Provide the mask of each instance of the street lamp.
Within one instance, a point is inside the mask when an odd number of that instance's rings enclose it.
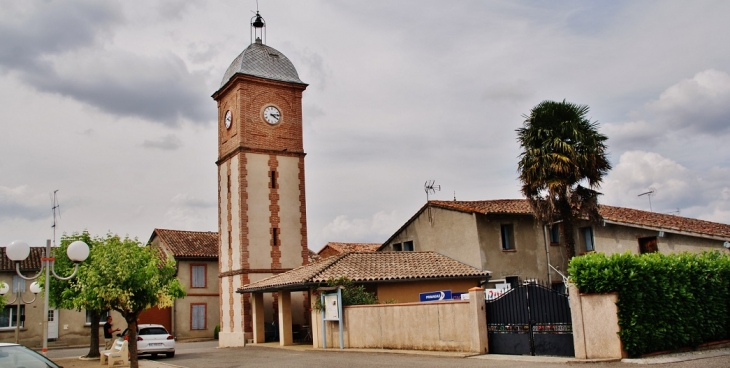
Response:
[[[54,263],[55,259],[51,256],[51,240],[47,240],[46,247],[45,257],[41,258],[42,264],[40,271],[35,276],[29,277],[24,276],[20,270],[20,262],[26,259],[30,253],[30,248],[28,244],[22,241],[17,240],[10,243],[7,247],[6,254],[9,259],[15,262],[16,273],[22,278],[26,280],[33,280],[39,278],[45,269],[45,279],[46,285],[49,285],[51,272],[55,278],[62,280],[69,280],[75,276],[79,268],[79,264],[88,258],[89,252],[89,248],[87,244],[81,241],[75,241],[70,244],[67,250],[67,254],[70,260],[74,262],[74,271],[69,277],[62,277],[56,274],[54,267]],[[48,289],[44,293],[43,341],[42,346],[42,352],[45,356],[47,352],[48,328],[49,294]]]
[[[19,285],[16,285],[15,300],[6,303],[10,305],[16,303],[16,314],[15,343],[18,344],[19,342],[19,332],[21,319],[21,315],[20,310],[21,304],[29,304],[33,303],[36,299],[38,294],[41,290],[40,284],[37,282],[33,282],[30,287],[30,291],[34,294],[33,299],[27,302],[22,296],[23,290],[20,289]],[[4,296],[8,293],[10,289],[7,283],[2,283],[2,287],[0,287],[0,295]]]

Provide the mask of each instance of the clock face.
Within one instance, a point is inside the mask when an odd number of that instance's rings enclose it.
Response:
[[[263,113],[264,120],[268,123],[272,125],[279,123],[279,122],[281,118],[281,114],[278,108],[274,106],[266,106],[268,107],[264,108]]]
[[[232,112],[229,110],[227,110],[225,114],[224,122],[226,129],[230,129],[230,128],[232,124]]]

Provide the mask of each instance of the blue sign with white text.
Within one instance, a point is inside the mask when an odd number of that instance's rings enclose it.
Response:
[[[443,291],[438,291],[432,292],[420,293],[420,302],[429,302],[433,301],[452,300],[452,294],[451,290],[445,290]]]

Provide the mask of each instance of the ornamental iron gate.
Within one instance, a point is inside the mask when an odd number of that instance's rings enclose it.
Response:
[[[567,295],[555,291],[548,287],[535,283],[529,283],[517,287],[507,292],[497,299],[487,301],[486,306],[489,354],[574,356],[571,314]]]

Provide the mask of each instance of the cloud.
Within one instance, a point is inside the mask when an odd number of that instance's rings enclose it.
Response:
[[[387,212],[381,211],[372,215],[372,218],[356,218],[352,219],[345,215],[340,215],[322,228],[322,238],[328,241],[357,242],[373,242],[374,236],[376,242],[383,241],[394,232],[393,225],[401,222],[401,216],[397,215],[395,211]],[[315,244],[310,245],[315,248],[321,245]]]
[[[693,78],[683,80],[665,90],[658,99],[647,104],[647,110],[656,113],[663,126],[668,128],[687,129],[701,133],[714,134],[720,131],[727,132],[730,128],[730,75],[724,72],[710,69],[696,74]]]
[[[217,207],[217,202],[213,201],[207,201],[185,194],[177,194],[171,200],[172,205],[166,212],[163,217],[163,221],[164,226],[180,230],[213,231],[217,229],[210,229],[207,225],[211,223],[211,217],[215,217],[217,211],[211,211],[210,209]]]
[[[172,134],[169,134],[156,140],[146,140],[140,145],[144,148],[158,149],[167,151],[170,150],[177,150],[182,146],[182,142],[177,136]]]
[[[20,80],[41,91],[65,96],[84,103],[117,117],[136,117],[173,127],[185,120],[206,125],[215,112],[206,95],[199,92],[207,89],[206,80],[207,74],[189,70],[183,60],[171,53],[150,57],[113,49],[112,29],[122,22],[121,11],[118,7],[105,3],[75,1],[45,3],[28,16],[18,15],[16,20],[7,18],[0,21],[0,70],[7,70],[18,74]]]
[[[622,147],[651,146],[658,145],[662,143],[691,140],[698,134],[702,134],[704,139],[709,135],[715,137],[728,134],[730,130],[730,76],[725,72],[709,69],[698,73],[692,78],[683,80],[665,89],[658,98],[647,103],[641,108],[631,114],[634,120],[626,122],[605,124],[603,128],[606,134],[614,141],[619,142]]]
[[[31,221],[47,218],[51,216],[51,204],[49,198],[44,194],[32,193],[28,186],[20,186],[13,188],[0,186],[0,219],[6,220],[21,219]]]
[[[601,202],[608,204],[661,212],[672,212],[679,211],[682,216],[695,217],[726,223],[730,222],[730,169],[717,167],[704,173],[695,171],[657,153],[636,150],[624,152],[612,171],[608,175],[603,185],[605,197]],[[637,196],[651,189],[655,190],[650,198]]]
[[[0,50],[0,68],[14,69],[31,74],[48,67],[46,56],[63,53],[92,45],[99,39],[109,35],[111,27],[121,22],[121,8],[109,2],[81,1],[47,1],[25,2],[32,9],[21,9],[5,8],[5,18],[0,18],[0,42],[3,46]]]

